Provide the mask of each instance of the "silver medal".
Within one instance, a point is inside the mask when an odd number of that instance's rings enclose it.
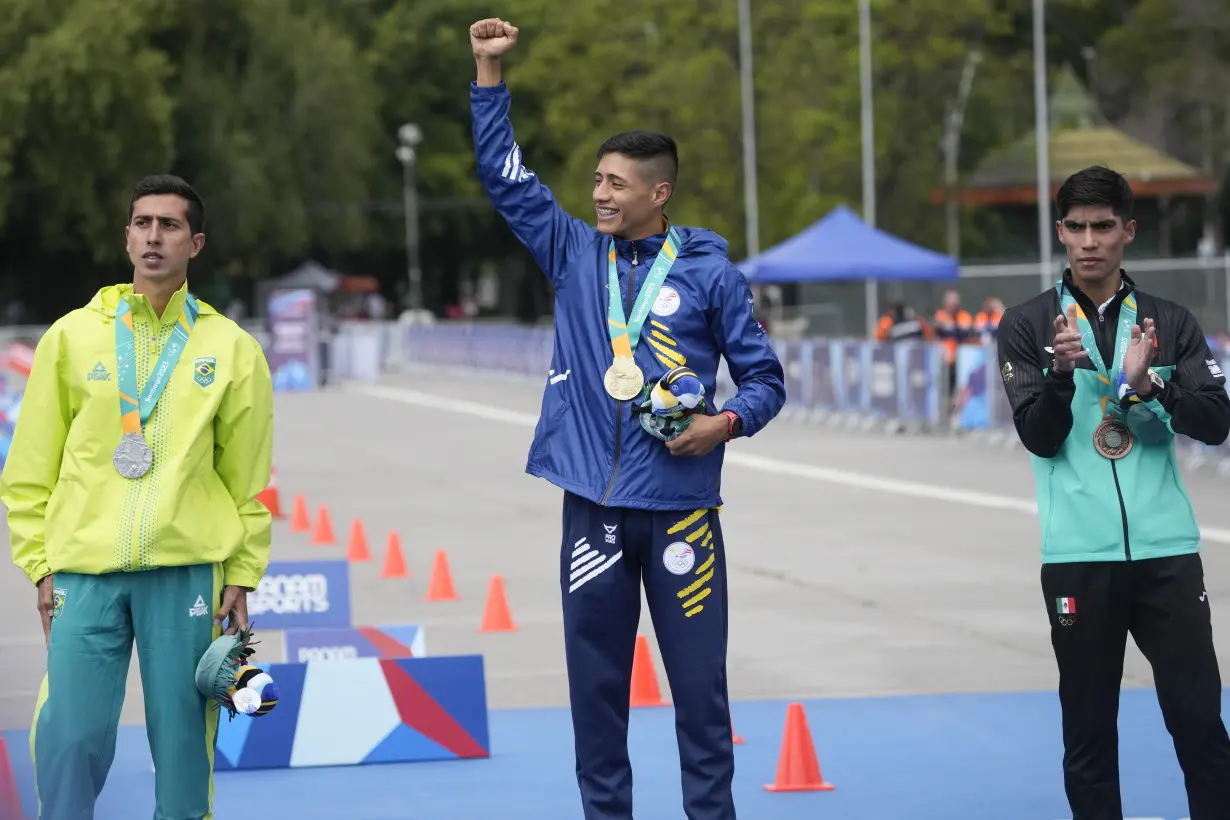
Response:
[[[124,435],[117,447],[113,456],[113,463],[120,475],[129,479],[138,479],[145,475],[150,469],[152,462],[152,451],[140,433],[130,433]]]

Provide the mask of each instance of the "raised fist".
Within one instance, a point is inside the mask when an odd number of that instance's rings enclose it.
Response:
[[[504,21],[497,18],[489,18],[474,23],[470,28],[470,36],[473,52],[476,57],[498,57],[509,51],[516,43],[518,35],[518,29],[510,23]]]

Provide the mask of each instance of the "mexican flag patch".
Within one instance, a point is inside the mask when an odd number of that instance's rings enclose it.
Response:
[[[1076,610],[1075,599],[1070,597],[1062,597],[1056,599],[1056,610],[1058,614],[1075,614]]]

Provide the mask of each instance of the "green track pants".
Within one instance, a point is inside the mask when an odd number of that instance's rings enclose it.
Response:
[[[212,621],[221,599],[222,573],[221,565],[201,565],[101,575],[55,574],[56,605],[48,653],[48,668],[39,693],[30,739],[39,803],[39,820],[90,820],[114,757],[117,732],[135,637],[144,696],[147,733],[155,768],[155,820],[212,820],[214,749],[219,712],[195,689],[195,668],[211,642],[222,632]]]

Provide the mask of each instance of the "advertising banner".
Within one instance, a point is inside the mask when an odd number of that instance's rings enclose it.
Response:
[[[426,655],[424,631],[420,625],[289,629],[284,632],[284,662],[301,663],[351,659],[365,657],[393,658],[422,657]]]
[[[248,617],[258,630],[301,628],[350,627],[351,619],[349,565],[346,560],[331,561],[272,562],[258,588],[248,596]]]
[[[896,377],[896,365],[893,344],[868,343],[870,366],[867,373],[867,390],[869,398],[869,411],[871,415],[883,419],[898,417],[898,385]]]
[[[268,306],[268,318],[270,326],[270,343],[265,352],[270,368],[275,391],[302,391],[314,389],[319,383],[316,292],[310,289],[278,290],[271,295]]]

